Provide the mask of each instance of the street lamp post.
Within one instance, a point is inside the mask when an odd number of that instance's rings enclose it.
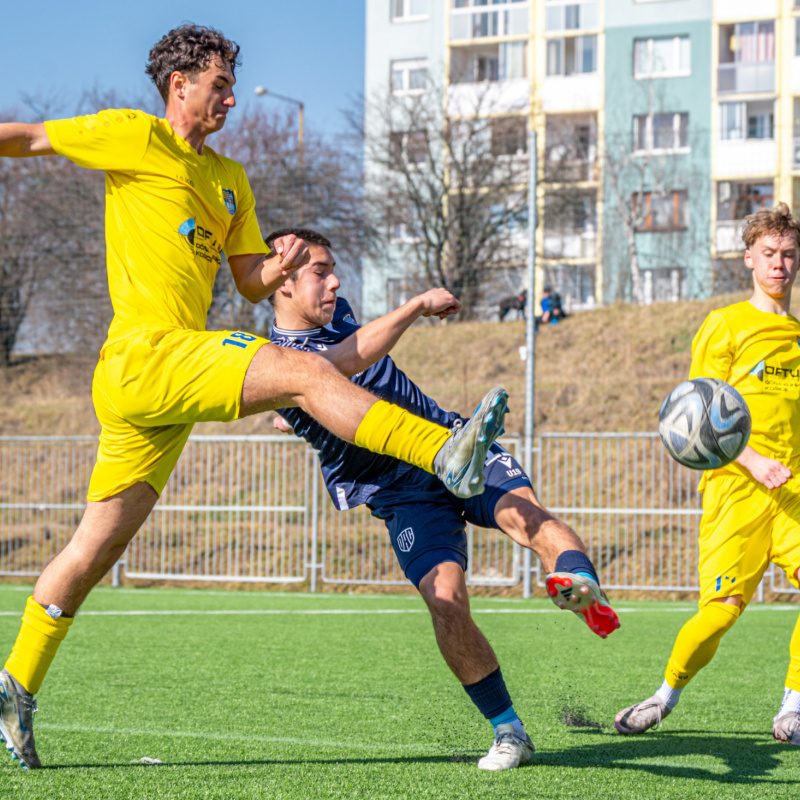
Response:
[[[304,103],[298,100],[272,92],[262,86],[255,87],[255,94],[260,97],[268,95],[268,96],[294,104],[298,107],[298,154],[299,165],[302,171],[304,160]]]

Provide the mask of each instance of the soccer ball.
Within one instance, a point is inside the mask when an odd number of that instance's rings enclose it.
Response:
[[[682,465],[699,470],[708,470],[724,466],[736,459],[746,446],[751,430],[751,417],[745,401],[733,387],[721,380],[710,378],[698,378],[681,383],[672,390],[662,404],[659,416],[659,434],[669,454]]]

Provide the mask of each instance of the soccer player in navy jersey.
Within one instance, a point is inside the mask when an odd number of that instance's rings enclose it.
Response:
[[[393,458],[375,454],[339,439],[299,408],[281,409],[274,427],[304,437],[319,453],[323,475],[334,504],[342,511],[366,503],[372,514],[385,522],[401,567],[429,606],[439,650],[475,705],[494,726],[495,739],[487,755],[477,763],[480,769],[505,770],[531,761],[535,749],[516,713],[493,650],[471,618],[465,576],[467,561],[466,523],[501,530],[519,544],[538,553],[547,571],[547,591],[557,604],[581,614],[591,629],[604,638],[620,625],[599,585],[595,570],[576,534],[539,505],[528,476],[508,452],[495,443],[489,450],[485,465],[485,492],[466,500],[454,497],[437,478]],[[339,287],[330,241],[315,231],[295,228],[277,231],[266,238],[269,246],[276,238],[292,234],[308,243],[310,262],[293,273],[269,299],[276,312],[270,340],[278,346],[323,353],[351,380],[381,398],[446,427],[460,426],[464,420],[459,414],[442,409],[401,371],[387,354],[402,334],[419,316],[449,316],[461,306],[446,289],[432,289],[366,326],[359,326],[348,303],[336,294]]]

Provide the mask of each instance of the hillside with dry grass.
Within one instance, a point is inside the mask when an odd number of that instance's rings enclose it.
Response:
[[[655,431],[659,406],[668,390],[688,374],[691,339],[709,310],[743,298],[718,297],[707,300],[637,307],[617,305],[575,315],[556,326],[543,326],[536,341],[535,425],[537,433],[560,431]],[[442,406],[469,414],[487,388],[499,384],[507,388],[511,397],[507,431],[521,433],[524,427],[525,365],[518,351],[525,343],[524,321],[498,323],[455,323],[413,326],[394,351],[395,360],[425,392],[435,397]],[[91,380],[94,358],[83,356],[49,356],[24,360],[0,372],[0,435],[66,435],[99,433],[91,402]],[[269,433],[273,427],[261,416],[233,423],[208,423],[196,426],[195,433]]]

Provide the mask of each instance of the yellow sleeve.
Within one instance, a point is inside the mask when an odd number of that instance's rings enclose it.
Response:
[[[138,110],[123,109],[102,111],[92,115],[45,122],[45,126],[53,149],[78,165],[86,168],[113,171],[133,171],[139,166],[149,143],[152,124],[149,116]]]
[[[269,250],[261,233],[255,209],[255,199],[243,168],[239,167],[238,196],[236,204],[236,211],[226,239],[224,249],[227,257],[239,255],[260,254],[268,254]]]
[[[734,353],[734,343],[730,329],[724,318],[717,312],[711,312],[695,336],[692,343],[692,358],[689,378],[708,377],[728,381],[730,376],[730,368]]]

